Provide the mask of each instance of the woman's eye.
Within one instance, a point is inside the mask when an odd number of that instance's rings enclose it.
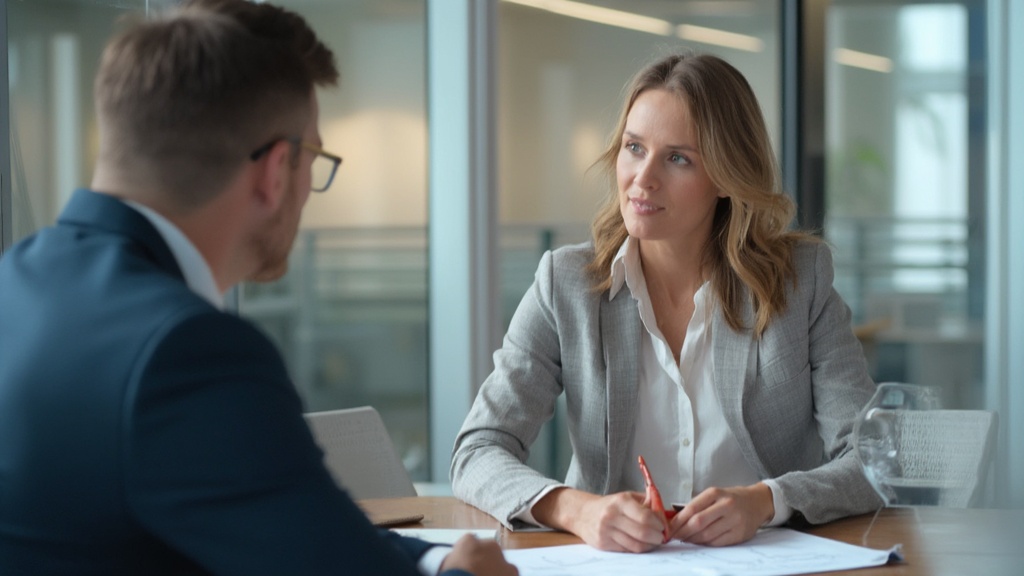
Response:
[[[640,145],[634,142],[630,142],[626,143],[625,148],[631,152],[635,153],[639,153],[641,150]]]
[[[669,156],[669,161],[676,164],[688,164],[689,160],[685,157],[679,154],[674,153]]]

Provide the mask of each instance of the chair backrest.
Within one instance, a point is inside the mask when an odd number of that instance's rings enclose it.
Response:
[[[307,413],[305,417],[318,444],[325,453],[324,463],[339,486],[344,488],[353,499],[416,496],[416,491],[408,474],[396,452],[379,413],[369,406],[322,412]]]
[[[937,493],[928,495],[927,503],[945,507],[962,508],[978,505],[985,487],[985,478],[991,463],[997,428],[997,416],[994,412],[978,410],[926,410],[922,411],[900,411],[896,422],[898,438],[898,459],[907,488],[912,490],[916,486],[928,486]]]

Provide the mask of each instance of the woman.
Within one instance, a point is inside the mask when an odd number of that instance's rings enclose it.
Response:
[[[519,519],[575,533],[590,545],[607,550],[643,552],[660,544],[665,536],[700,544],[727,545],[749,540],[760,526],[781,524],[798,514],[814,524],[877,508],[881,504],[861,472],[850,442],[853,418],[874,390],[861,349],[851,330],[849,309],[832,287],[833,273],[830,250],[812,236],[788,230],[794,207],[781,190],[775,158],[756,97],[738,70],[710,55],[672,55],[644,68],[633,80],[612,141],[599,161],[617,186],[593,223],[593,243],[561,248],[543,255],[534,283],[517,310],[503,344],[456,441],[451,473],[455,495],[509,524]],[[565,483],[544,477],[524,464],[528,450],[564,392],[573,455]],[[637,457],[644,456],[665,500],[686,506],[668,522],[648,506]]]

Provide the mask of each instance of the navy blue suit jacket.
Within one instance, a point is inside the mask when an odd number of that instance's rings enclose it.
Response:
[[[247,574],[359,574],[418,575],[414,564],[430,545],[376,530],[352,500],[334,484],[302,416],[301,402],[272,343],[249,322],[218,310],[188,289],[173,254],[145,217],[111,196],[77,190],[56,225],[19,243],[0,259],[0,574]]]

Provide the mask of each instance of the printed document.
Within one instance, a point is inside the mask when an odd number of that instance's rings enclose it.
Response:
[[[899,544],[888,550],[878,550],[852,545],[783,528],[763,529],[749,542],[726,547],[707,547],[674,541],[648,553],[640,554],[605,552],[586,545],[574,545],[505,551],[505,558],[518,568],[521,576],[620,576],[624,574],[643,574],[647,576],[725,576],[729,575],[770,576],[853,569],[887,564],[891,556],[899,558]]]

